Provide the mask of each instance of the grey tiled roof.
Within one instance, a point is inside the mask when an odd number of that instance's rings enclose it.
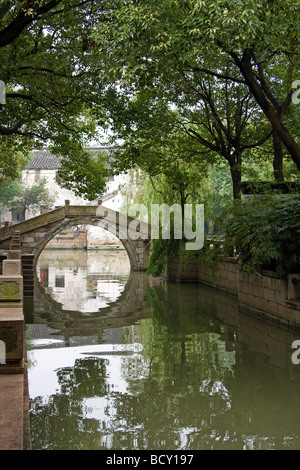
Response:
[[[38,150],[33,152],[35,156],[34,158],[28,167],[28,169],[40,170],[41,169],[50,169],[57,170],[60,166],[61,157],[57,157],[47,150]]]
[[[46,169],[53,170],[57,170],[61,165],[61,161],[62,157],[57,157],[48,150],[46,148],[41,150],[36,150],[32,152],[36,155],[28,167],[28,169],[39,170]],[[103,150],[109,152],[109,149],[105,147],[89,147],[90,150],[95,153],[99,150]]]

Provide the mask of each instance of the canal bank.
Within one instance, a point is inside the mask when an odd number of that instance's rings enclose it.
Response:
[[[239,308],[259,317],[266,321],[283,325],[289,328],[300,329],[300,273],[291,273],[285,278],[279,278],[275,272],[263,270],[258,274],[250,273],[245,271],[238,257],[229,257],[220,262],[213,267],[209,267],[193,258],[186,262],[184,255],[179,254],[173,257],[169,262],[167,275],[168,279],[181,283],[188,282],[195,282],[214,289],[227,295],[236,297],[239,303]]]
[[[25,340],[24,299],[27,290],[24,285],[23,270],[27,267],[22,265],[19,234],[16,234],[7,252],[1,254],[0,271],[0,450],[26,450],[31,448],[30,437],[27,360]]]

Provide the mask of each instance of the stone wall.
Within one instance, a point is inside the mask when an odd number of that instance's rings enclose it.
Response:
[[[198,264],[195,259],[191,259],[189,263],[185,263],[183,257],[179,255],[170,262],[168,270],[168,276],[170,280],[181,282],[196,282],[213,288],[237,298],[239,304],[239,308],[250,312],[261,318],[270,320],[291,327],[296,328],[300,327],[300,274],[290,274],[287,279],[280,279],[272,272],[264,271],[260,274],[253,274],[244,271],[237,258],[228,258],[219,264],[215,270],[202,264]]]

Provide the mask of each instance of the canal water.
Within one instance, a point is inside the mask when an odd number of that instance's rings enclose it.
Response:
[[[31,305],[26,305],[26,331],[29,369],[30,417],[33,449],[40,450],[124,450],[281,449],[300,449],[300,366],[292,362],[292,343],[300,334],[266,323],[239,309],[236,299],[202,287],[198,284],[180,284],[155,281],[143,273],[131,273],[126,251],[45,250],[39,259],[34,300]]]

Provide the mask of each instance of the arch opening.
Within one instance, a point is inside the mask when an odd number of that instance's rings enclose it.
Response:
[[[66,228],[53,237],[47,244],[44,249],[76,249],[99,250],[105,250],[109,249],[120,250],[125,250],[124,246],[120,240],[113,234],[101,227],[93,225],[74,225]]]
[[[57,302],[62,305],[64,311],[78,311],[88,314],[98,311],[117,301],[124,290],[131,271],[130,261],[127,252],[118,238],[109,234],[102,228],[93,226],[90,236],[90,245],[88,241],[88,230],[86,226],[78,225],[64,228],[53,237],[49,241],[40,252],[35,266],[37,279],[46,292]]]
[[[114,227],[110,227],[106,222],[104,225],[103,221],[96,219],[96,220],[77,218],[65,220],[57,226],[48,232],[46,234],[36,246],[31,250],[34,255],[34,267],[36,266],[39,258],[44,249],[46,248],[55,237],[61,233],[69,231],[72,227],[83,226],[92,226],[101,232],[98,233],[108,232],[111,240],[115,240],[112,242],[119,246],[119,251],[123,247],[126,251],[129,261],[132,270],[136,264],[136,257],[135,248],[132,244],[130,240],[127,240],[124,234],[120,233],[120,240],[114,233]]]

